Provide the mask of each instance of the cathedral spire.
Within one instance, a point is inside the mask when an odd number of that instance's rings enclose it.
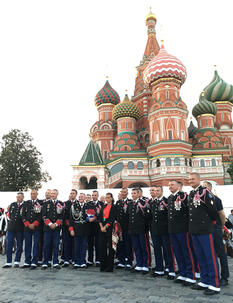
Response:
[[[147,32],[148,36],[147,42],[144,54],[144,58],[147,59],[147,58],[150,59],[157,55],[160,49],[159,45],[157,41],[156,36],[155,26],[157,21],[156,16],[152,13],[151,6],[149,14],[147,14],[146,19]]]

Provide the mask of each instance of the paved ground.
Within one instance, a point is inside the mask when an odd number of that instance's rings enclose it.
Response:
[[[125,302],[130,303],[198,303],[216,302],[227,303],[233,302],[233,277],[229,278],[230,285],[221,289],[221,294],[210,297],[204,295],[199,291],[195,291],[188,288],[177,285],[165,278],[153,278],[149,275],[133,274],[124,270],[117,270],[113,273],[100,273],[98,268],[81,269],[76,271],[69,269],[63,269],[59,270],[49,269],[46,272],[39,269],[32,271],[28,269],[2,269],[2,266],[5,262],[5,257],[0,255],[0,303],[46,303],[67,303],[71,302],[84,303],[104,303],[121,303]],[[229,259],[229,263],[231,275],[233,275],[233,259]]]

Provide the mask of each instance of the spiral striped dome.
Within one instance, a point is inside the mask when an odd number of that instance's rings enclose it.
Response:
[[[129,100],[128,96],[126,93],[124,100],[113,108],[113,113],[112,111],[113,119],[116,120],[122,117],[132,117],[136,119],[136,120],[140,118],[141,116],[140,111],[136,104]]]
[[[202,93],[199,100],[198,104],[195,105],[192,111],[193,116],[196,118],[201,115],[208,114],[216,115],[217,111],[217,108],[215,104],[207,100],[204,95],[205,94],[203,91]]]
[[[120,103],[120,98],[117,92],[113,89],[109,83],[108,79],[102,89],[98,92],[95,98],[95,104],[97,107],[101,105],[106,103],[110,103],[115,105],[119,103]]]
[[[219,76],[217,71],[215,69],[214,77],[212,81],[210,83],[204,90],[206,99],[213,102],[220,101],[229,101],[233,103],[233,86],[227,83]]]
[[[184,66],[180,60],[173,56],[167,53],[167,51],[165,50],[163,45],[162,44],[159,52],[158,55],[153,58],[149,63],[145,69],[143,75],[144,82],[147,84],[150,84],[155,81],[161,78],[169,78],[171,77],[177,79],[181,81],[181,85],[185,82],[187,75],[185,66]]]

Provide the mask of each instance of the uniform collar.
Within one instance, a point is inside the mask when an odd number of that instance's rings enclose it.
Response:
[[[195,191],[196,191],[201,187],[201,183],[200,185],[193,189]]]
[[[177,195],[179,191],[178,189],[175,193],[171,193],[173,197],[174,196]]]

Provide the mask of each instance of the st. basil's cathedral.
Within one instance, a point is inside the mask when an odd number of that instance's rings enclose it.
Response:
[[[188,109],[180,94],[180,90],[187,77],[186,69],[182,62],[173,55],[168,54],[162,42],[160,47],[157,41],[155,28],[156,24],[156,16],[151,11],[146,17],[148,39],[143,57],[137,69],[134,94],[131,101],[126,93],[123,102],[114,88],[112,88],[108,80],[95,97],[95,103],[98,113],[98,119],[90,129],[90,141],[78,165],[73,165],[73,175],[72,184],[74,188],[78,189],[136,187],[134,186],[147,187],[154,185],[162,185],[166,186],[171,179],[183,182],[184,185],[188,185],[188,177],[190,172],[197,172],[201,174],[202,179],[213,181],[220,185],[231,183],[227,170],[233,158],[233,131],[232,124],[233,86],[225,82],[218,74],[216,70],[213,79],[203,90],[200,94],[199,102],[193,107],[192,114],[197,121],[197,127],[191,122],[187,126]]]

